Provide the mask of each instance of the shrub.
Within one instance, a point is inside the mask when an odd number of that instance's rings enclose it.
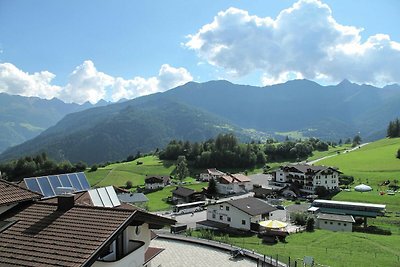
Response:
[[[302,226],[306,225],[307,215],[307,214],[300,212],[296,212],[298,213],[295,213],[293,217],[293,221],[296,225],[300,225]]]
[[[130,181],[127,181],[126,184],[125,188],[127,189],[131,189],[133,185],[134,184]]]
[[[340,175],[339,178],[339,184],[342,185],[349,185],[353,183],[354,181],[354,177],[352,176],[344,175]]]
[[[310,232],[314,231],[314,227],[315,221],[313,217],[309,217],[307,220],[306,225],[306,231]]]
[[[205,229],[200,229],[200,238],[211,240],[215,239],[214,238],[214,234],[211,230]]]
[[[95,163],[94,165],[91,166],[90,172],[94,172],[97,171],[98,167]]]

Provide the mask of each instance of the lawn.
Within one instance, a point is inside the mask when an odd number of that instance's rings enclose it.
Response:
[[[277,256],[279,260],[287,263],[290,255],[292,265],[295,259],[300,267],[302,263],[299,259],[303,259],[304,256],[312,256],[318,264],[341,267],[362,266],[400,266],[400,252],[397,248],[400,241],[400,236],[396,235],[390,236],[386,236],[357,233],[334,232],[325,230],[315,230],[313,233],[305,232],[291,235],[286,238],[286,243],[280,243],[273,245],[266,245],[261,243],[261,239],[256,236],[248,237],[237,237],[221,238],[222,241],[228,242],[237,246],[256,251],[267,256],[267,260],[271,255],[275,260]],[[220,239],[217,236],[216,240]]]
[[[351,145],[345,144],[344,145],[333,147],[329,146],[329,149],[326,151],[313,151],[313,155],[306,160],[311,161],[324,157],[338,154],[338,152],[341,153],[348,149],[351,149]]]
[[[157,157],[153,156],[148,156],[136,160],[131,162],[117,163],[109,165],[94,172],[87,171],[86,175],[91,185],[97,187],[105,186],[109,185],[124,186],[127,181],[131,181],[134,186],[140,185],[144,185],[144,180],[146,175],[170,175],[173,171],[175,169],[175,165],[171,162],[167,161],[160,161]],[[142,164],[137,164],[138,161],[142,162]]]

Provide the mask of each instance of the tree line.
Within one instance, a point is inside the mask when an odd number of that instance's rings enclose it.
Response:
[[[22,157],[17,160],[12,161],[5,163],[0,164],[1,178],[11,181],[19,181],[24,178],[40,176],[76,172],[84,171],[87,167],[86,163],[80,162],[72,165],[69,161],[65,161],[58,163],[48,158],[47,153],[42,153],[32,157],[30,156]]]
[[[387,137],[392,138],[400,137],[400,122],[399,118],[397,118],[393,121],[390,121],[387,130]]]
[[[284,160],[300,160],[312,155],[312,152],[316,150],[328,150],[329,144],[316,138],[312,138],[305,140],[300,140],[294,141],[288,140],[282,143],[277,143],[274,139],[269,139],[264,143],[260,143],[253,142],[244,144],[239,142],[235,135],[231,134],[220,134],[214,139],[210,139],[204,142],[193,142],[172,140],[164,149],[159,152],[159,158],[163,160],[177,160],[179,156],[185,156],[185,158],[193,163],[195,167],[203,168],[212,167],[224,168],[241,167],[253,167],[259,164],[264,164],[268,162]]]

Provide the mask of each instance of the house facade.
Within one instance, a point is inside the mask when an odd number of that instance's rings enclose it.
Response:
[[[249,191],[252,190],[253,186],[249,177],[243,174],[238,173],[236,174],[227,174],[220,177],[216,180],[216,188],[218,193],[221,194],[226,195],[231,194],[244,193]]]
[[[145,189],[152,190],[162,188],[170,184],[170,176],[157,176],[151,175],[153,176],[147,176],[145,179]]]
[[[258,222],[269,219],[276,216],[280,212],[276,208],[259,199],[251,197],[238,199],[210,205],[207,208],[207,222],[199,223],[201,225],[213,225],[213,221],[216,225],[220,225],[241,230],[250,230],[254,228],[258,228]]]
[[[192,189],[184,187],[178,187],[172,191],[172,202],[176,204],[180,204],[193,202],[200,201],[204,200],[205,198],[204,194],[202,192],[198,192]]]
[[[200,174],[200,180],[203,181],[209,181],[211,179],[217,180],[219,178],[224,175],[226,175],[225,173],[214,168],[210,169],[208,169],[204,172]]]
[[[304,164],[289,164],[291,165],[282,166],[276,171],[273,174],[272,184],[282,186],[296,184],[301,191],[307,193],[314,194],[315,190],[318,186],[322,186],[329,190],[337,190],[339,187],[339,176],[341,173],[340,171],[332,167],[324,166],[316,166]]]
[[[322,213],[318,213],[316,217],[316,228],[334,231],[352,232],[353,223],[355,222],[354,218],[350,215],[328,214]]]

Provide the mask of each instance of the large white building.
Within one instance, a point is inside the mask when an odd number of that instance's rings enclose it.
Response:
[[[214,204],[207,207],[207,221],[205,221],[198,223],[201,227],[207,226],[211,228],[226,227],[234,228],[244,230],[258,229],[258,223],[261,221],[270,219],[281,220],[286,220],[286,210],[280,210],[259,199],[252,197],[248,197]]]
[[[238,173],[236,174],[227,174],[220,177],[216,180],[216,188],[218,193],[224,195],[231,194],[244,193],[250,191],[253,187],[251,180],[249,177],[243,174]]]
[[[220,171],[215,168],[210,168],[212,169],[208,169],[204,172],[200,174],[200,180],[203,181],[210,181],[208,180],[213,179],[217,180],[220,177],[227,174],[223,173],[225,172]]]
[[[338,189],[339,185],[339,176],[341,173],[340,171],[332,167],[326,166],[316,166],[304,164],[290,164],[285,166],[281,166],[274,174],[272,180],[273,184],[282,186],[294,184],[298,186],[300,190],[304,192],[314,194],[317,186],[322,186],[329,190],[333,190]]]

